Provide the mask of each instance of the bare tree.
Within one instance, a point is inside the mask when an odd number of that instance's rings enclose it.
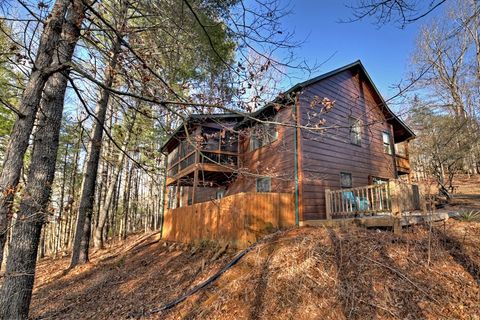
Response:
[[[83,176],[82,191],[77,219],[77,223],[71,261],[71,268],[80,263],[85,263],[89,260],[88,255],[91,232],[91,222],[94,203],[95,187],[97,179],[97,174],[105,123],[105,119],[111,91],[109,90],[113,85],[115,78],[119,56],[121,51],[122,33],[114,34],[109,53],[106,55],[108,58],[105,68],[105,73],[103,82],[105,87],[100,89],[99,98],[95,112],[95,120],[88,148],[88,157],[87,162]],[[128,7],[126,1],[118,1],[116,11],[118,15],[115,19],[115,30],[125,30],[126,17]]]
[[[29,139],[33,129],[36,115],[40,102],[42,91],[47,81],[52,74],[66,68],[68,66],[62,63],[52,64],[55,53],[59,45],[65,16],[69,3],[67,0],[58,0],[53,7],[50,15],[46,22],[38,47],[35,61],[33,61],[33,67],[18,107],[18,116],[10,136],[10,140],[5,157],[2,171],[0,177],[0,266],[3,258],[3,250],[5,243],[8,224],[12,215],[10,211],[18,183],[20,179],[20,175],[23,165],[23,158],[29,144]]]
[[[425,17],[444,4],[447,0],[418,1],[420,0],[358,0],[354,3],[349,5],[353,10],[354,17],[348,21],[356,21],[361,20],[367,17],[371,17],[375,18],[378,25],[382,25],[390,23],[396,24],[402,28],[409,24],[419,20]]]
[[[20,204],[20,208],[13,226],[12,240],[9,245],[9,253],[5,278],[0,293],[0,317],[4,319],[19,318],[27,318],[33,286],[35,271],[37,251],[44,219],[48,213],[48,203],[54,178],[60,128],[63,111],[64,99],[67,83],[68,69],[61,72],[55,72],[46,82],[41,95],[41,88],[36,99],[42,97],[37,129],[34,135],[32,158],[30,163],[27,183]],[[58,8],[67,8],[65,20],[61,19],[60,38],[53,45],[52,59],[50,68],[64,65],[71,60],[80,33],[80,29],[84,15],[84,7],[82,1],[74,2],[65,1],[65,3],[58,1]],[[63,10],[59,13],[63,18]]]

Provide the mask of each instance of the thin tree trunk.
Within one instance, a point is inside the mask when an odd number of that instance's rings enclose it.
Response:
[[[72,171],[70,179],[69,194],[68,207],[69,205],[68,216],[68,220],[66,224],[66,234],[67,236],[64,242],[64,248],[69,248],[71,241],[71,235],[73,220],[73,216],[75,211],[76,183],[78,162],[80,151],[80,147],[83,137],[83,128],[82,128],[79,135],[78,139],[75,145],[75,154],[72,167]]]
[[[12,131],[6,153],[2,171],[0,177],[0,266],[3,259],[3,251],[6,239],[6,233],[11,217],[11,208],[23,165],[23,159],[29,143],[29,139],[32,132],[36,114],[40,103],[41,95],[47,81],[51,74],[48,70],[52,63],[55,49],[56,49],[61,35],[65,14],[70,1],[66,0],[57,0],[45,25],[40,41],[34,67],[24,91],[18,108],[21,115],[17,118]]]
[[[100,98],[97,104],[96,111],[96,121],[93,128],[93,133],[88,148],[88,158],[82,183],[82,191],[77,218],[76,228],[70,268],[80,264],[86,263],[90,260],[88,254],[91,232],[91,222],[94,204],[95,188],[96,183],[101,149],[102,145],[103,129],[108,104],[110,95],[110,91],[104,88],[100,89]],[[112,49],[112,56],[105,70],[105,84],[106,88],[111,88],[113,83],[114,78],[120,50],[120,39],[116,37]]]
[[[41,235],[39,247],[38,259],[40,259],[44,257],[45,255],[45,235],[46,231],[44,228],[41,233]]]
[[[38,128],[34,136],[33,150],[24,194],[21,200],[19,212],[12,231],[12,240],[9,244],[9,254],[4,282],[0,292],[0,319],[24,319],[28,318],[29,307],[33,288],[37,254],[42,226],[44,222],[54,176],[65,93],[67,85],[67,77],[61,73],[55,73],[48,81],[45,86],[41,101],[41,112],[39,116]],[[56,62],[61,63],[71,60],[80,32],[80,26],[84,17],[84,6],[82,1],[74,1],[69,9],[63,29],[62,37],[64,41],[60,42],[54,55]],[[63,72],[68,75],[68,70]]]
[[[130,193],[132,174],[131,169],[129,171],[129,161],[127,161],[126,181],[125,184],[123,198],[123,227],[121,235],[123,240],[125,240],[127,236],[127,231],[129,207],[129,203]]]
[[[69,144],[67,142],[65,149],[62,172],[60,196],[59,212],[57,220],[57,228],[54,241],[55,241],[54,248],[54,255],[56,256],[57,253],[60,248],[62,232],[62,219],[64,207],[65,190],[66,180],[66,172],[67,160],[69,148]]]
[[[120,157],[118,161],[119,169],[116,171],[112,169],[112,180],[106,193],[105,201],[103,205],[99,214],[99,218],[98,225],[95,231],[94,240],[94,244],[96,249],[103,248],[104,242],[103,236],[103,232],[108,212],[110,205],[115,189],[121,168],[125,159],[125,154],[127,151],[127,147],[130,141],[131,136],[136,116],[136,112],[134,110],[133,113],[132,118],[126,129],[127,133],[124,141],[121,147],[124,152],[120,152]]]
[[[110,217],[110,226],[112,239],[115,239],[117,227],[117,221],[118,207],[120,199],[120,195],[121,187],[123,172],[125,171],[123,167],[122,166],[122,170],[120,174],[120,177],[117,183],[114,200],[113,201],[114,206],[112,211],[112,215]]]

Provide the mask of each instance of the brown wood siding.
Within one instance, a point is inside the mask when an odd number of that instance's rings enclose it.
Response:
[[[249,152],[250,139],[247,134],[240,142],[240,148],[239,171],[237,179],[228,187],[226,195],[230,195],[242,192],[256,192],[256,181],[257,177],[268,176],[272,178],[272,192],[289,193],[293,193],[294,183],[294,159],[293,128],[279,125],[277,125],[278,137],[273,143]],[[279,111],[274,121],[293,124],[292,111],[292,106],[286,106]]]
[[[324,125],[325,131],[321,132],[313,132],[305,129],[301,130],[303,181],[303,200],[304,220],[325,218],[325,188],[340,189],[340,172],[352,173],[353,187],[361,186],[369,184],[371,176],[375,176],[390,179],[395,178],[395,165],[393,156],[384,153],[383,147],[382,132],[389,132],[392,139],[393,135],[391,125],[387,123],[380,106],[380,99],[375,94],[373,89],[362,76],[351,70],[347,70],[338,74],[306,87],[299,97],[302,122],[302,126],[312,126],[322,119],[326,121]],[[351,144],[350,124],[351,116],[362,122],[361,146]],[[316,96],[336,101],[330,112],[319,114],[322,106],[311,107],[310,103]]]

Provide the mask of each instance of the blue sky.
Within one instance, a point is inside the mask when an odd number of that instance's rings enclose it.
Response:
[[[397,91],[390,86],[397,84],[406,77],[410,56],[414,50],[416,39],[421,26],[429,21],[425,19],[401,29],[392,24],[379,27],[373,23],[373,18],[350,23],[340,23],[339,20],[346,20],[352,16],[352,9],[345,7],[345,1],[323,0],[291,1],[293,14],[286,19],[283,25],[286,30],[295,30],[295,38],[298,40],[307,38],[301,49],[296,52],[298,58],[306,59],[310,64],[321,63],[334,54],[312,77],[339,67],[360,59],[385,99],[387,99]],[[434,14],[441,13],[445,8],[441,7]]]

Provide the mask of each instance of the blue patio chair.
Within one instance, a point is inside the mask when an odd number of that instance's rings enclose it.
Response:
[[[370,206],[368,199],[362,197],[358,197],[354,195],[353,191],[345,191],[343,192],[342,193],[342,198],[347,204],[349,206],[351,205],[353,211],[365,211],[369,210]]]

